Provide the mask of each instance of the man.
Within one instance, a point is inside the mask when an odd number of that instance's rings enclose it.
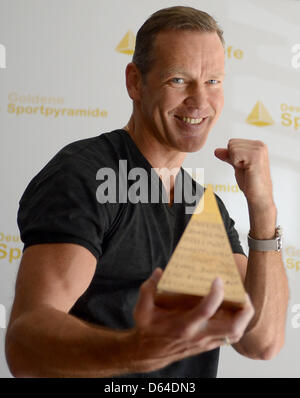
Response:
[[[24,249],[16,284],[16,294],[6,338],[7,361],[13,375],[23,377],[215,377],[217,372],[219,348],[227,340],[241,354],[254,359],[271,359],[283,346],[288,293],[287,280],[279,251],[265,251],[263,241],[274,239],[276,224],[276,209],[273,198],[267,150],[262,142],[239,139],[230,140],[228,147],[215,150],[216,157],[234,166],[236,179],[248,202],[252,242],[263,245],[250,250],[248,260],[243,253],[234,225],[221,200],[217,199],[238,268],[250,297],[243,308],[235,312],[219,308],[223,298],[222,281],[218,278],[213,282],[210,293],[195,306],[184,311],[174,307],[167,310],[154,305],[157,283],[190,217],[185,212],[185,203],[174,203],[177,181],[174,177],[168,187],[162,173],[160,195],[167,191],[169,203],[133,203],[120,200],[100,203],[105,193],[97,192],[104,168],[115,170],[119,182],[122,174],[118,169],[119,160],[126,160],[128,169],[143,168],[149,177],[152,169],[177,169],[188,177],[180,168],[187,153],[202,149],[223,108],[224,51],[222,33],[213,18],[203,12],[187,7],[174,7],[154,13],[138,32],[133,60],[126,68],[126,82],[129,95],[133,102],[133,113],[126,128],[70,144],[59,152],[30,183],[21,199],[18,218]]]

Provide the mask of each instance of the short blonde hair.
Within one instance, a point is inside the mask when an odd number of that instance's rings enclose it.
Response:
[[[153,44],[158,33],[162,31],[173,30],[199,31],[202,32],[216,32],[225,48],[225,44],[222,30],[214,18],[207,13],[191,7],[180,6],[176,6],[159,10],[150,16],[141,27],[137,33],[136,40],[135,49],[132,60],[136,65],[144,78],[150,69],[154,60]]]

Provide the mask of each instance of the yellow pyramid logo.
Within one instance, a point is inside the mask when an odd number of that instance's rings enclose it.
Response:
[[[246,121],[248,124],[252,124],[260,127],[274,124],[274,122],[271,116],[266,108],[261,101],[258,101],[252,110]]]
[[[201,202],[204,201],[204,210],[200,213],[195,211],[190,220],[172,255],[158,284],[158,289],[155,301],[161,306],[166,307],[176,304],[177,306],[184,307],[189,305],[193,302],[199,300],[199,296],[205,296],[209,292],[213,280],[217,277],[222,277],[224,284],[224,300],[223,304],[232,307],[239,307],[243,305],[246,299],[244,287],[236,264],[233,255],[231,247],[211,184],[208,186],[198,206],[201,206]]]
[[[126,54],[131,55],[134,53],[135,45],[135,37],[134,33],[130,30],[128,30],[128,31],[118,45],[115,50],[118,52]]]

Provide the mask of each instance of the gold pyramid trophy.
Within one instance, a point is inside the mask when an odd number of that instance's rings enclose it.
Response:
[[[199,298],[208,294],[210,290],[213,280],[217,277],[221,277],[224,285],[224,299],[221,307],[228,307],[235,309],[242,307],[246,300],[246,295],[241,277],[234,259],[230,244],[212,187],[209,185],[201,199],[168,263],[164,272],[158,284],[156,297],[155,300],[156,304],[162,307],[187,308],[199,302]],[[204,209],[200,212],[196,210],[200,208]]]
[[[135,45],[135,37],[134,33],[130,30],[129,30],[122,39],[116,48],[116,51],[126,54],[131,55],[134,53]]]
[[[246,121],[248,124],[252,124],[260,127],[274,124],[274,122],[271,116],[266,108],[261,101],[258,101],[252,110]]]

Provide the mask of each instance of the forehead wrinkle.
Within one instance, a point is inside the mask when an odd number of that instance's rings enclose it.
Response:
[[[203,75],[215,75],[224,74],[224,68],[220,65],[220,61],[223,63],[217,53],[215,45],[214,46],[209,42],[203,41],[199,42],[197,38],[196,48],[189,46],[180,45],[181,42],[185,43],[186,39],[182,41],[182,36],[178,37],[174,41],[174,31],[170,38],[170,32],[160,32],[158,36],[156,37],[153,48],[154,68],[159,72],[159,76],[162,80],[169,76],[177,73],[185,76],[192,77],[195,73]],[[199,32],[183,32],[187,35],[192,38],[199,35]],[[184,59],[182,60],[182,54],[177,48],[184,48]],[[195,68],[199,67],[201,64],[201,69],[197,72]],[[195,50],[200,53],[195,58]],[[222,53],[224,58],[224,50],[222,46]],[[196,40],[192,40],[193,43]]]

